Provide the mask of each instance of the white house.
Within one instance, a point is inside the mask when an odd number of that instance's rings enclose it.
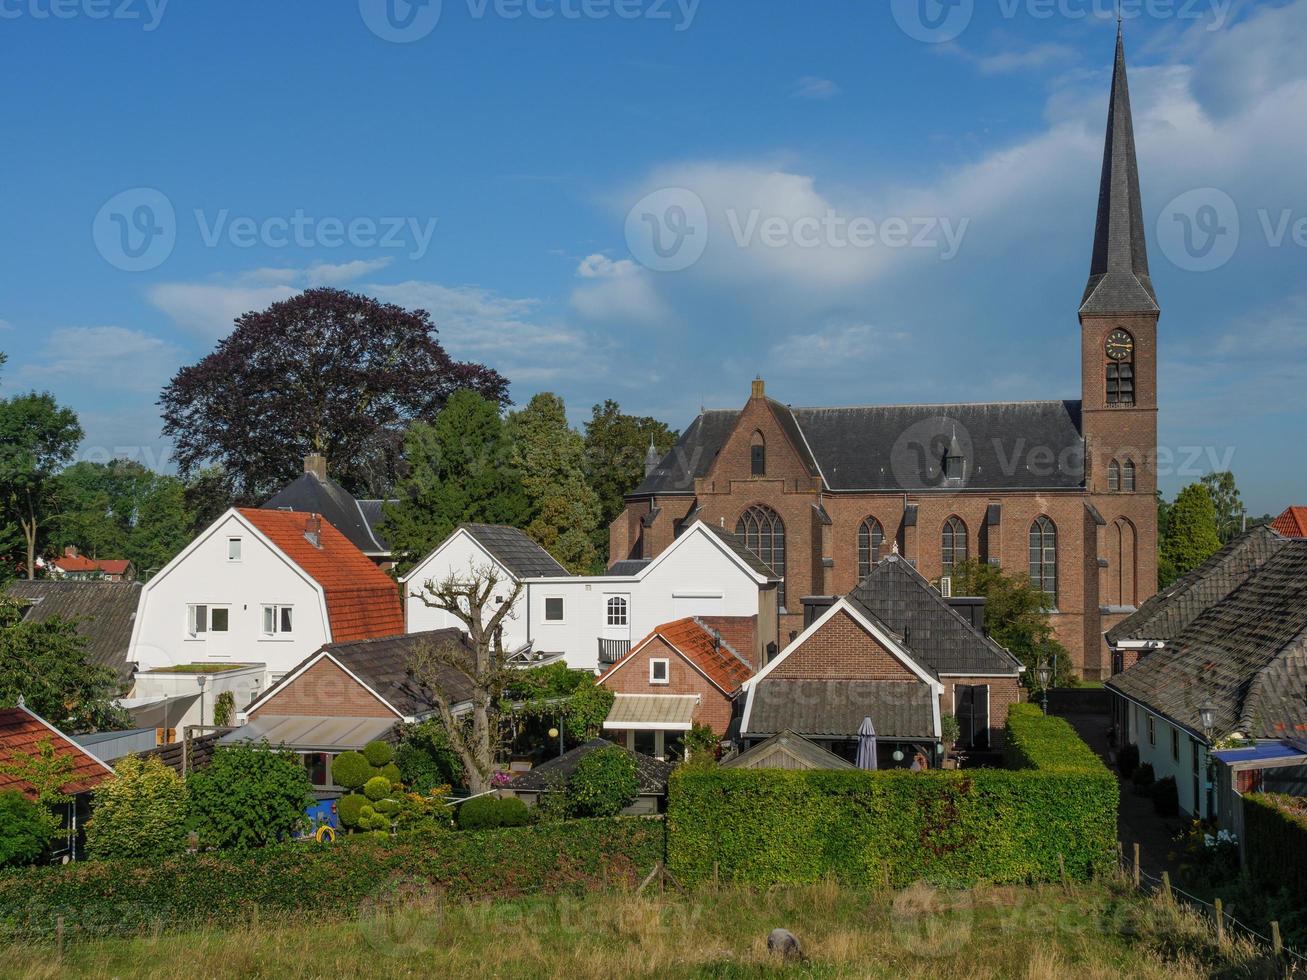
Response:
[[[427,605],[425,585],[491,565],[502,575],[501,600],[520,582],[523,590],[504,629],[504,646],[514,652],[528,647],[538,659],[563,658],[572,668],[597,670],[628,652],[633,638],[644,637],[662,624],[692,616],[757,617],[761,657],[776,653],[778,577],[729,534],[697,521],[654,561],[618,562],[605,576],[571,576],[548,553],[518,529],[484,525],[463,525],[401,580],[405,591],[407,629],[412,632],[460,626],[456,618]]]
[[[275,510],[233,509],[226,512],[142,588],[127,657],[137,672],[128,704],[137,710],[155,701],[179,704],[166,723],[180,737],[183,725],[211,723],[219,694],[231,690],[236,712],[326,643],[403,634],[403,611],[395,583],[336,529],[315,514]]]

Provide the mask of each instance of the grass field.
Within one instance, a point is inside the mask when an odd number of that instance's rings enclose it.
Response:
[[[893,895],[858,894],[832,883],[762,892],[708,889],[693,895],[609,893],[446,905],[430,897],[398,894],[347,922],[248,922],[192,932],[66,943],[62,955],[54,946],[13,945],[0,949],[0,975],[9,978],[102,977],[493,977],[616,980],[629,977],[765,977],[769,976],[955,978],[1271,977],[1281,975],[1252,948],[1235,942],[1219,950],[1205,924],[1167,902],[1138,898],[1114,887],[1042,888],[984,888],[949,893],[921,885]],[[788,928],[804,942],[808,960],[784,967],[766,949],[766,936],[776,926]]]

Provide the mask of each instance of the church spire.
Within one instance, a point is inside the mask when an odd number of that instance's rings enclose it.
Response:
[[[1118,22],[1115,63],[1106,135],[1096,228],[1089,281],[1082,302],[1081,313],[1102,314],[1157,312],[1159,308],[1149,274],[1139,181],[1122,30]]]

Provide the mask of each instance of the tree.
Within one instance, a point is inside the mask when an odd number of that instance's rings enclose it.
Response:
[[[529,519],[530,505],[518,473],[511,464],[512,453],[498,404],[470,390],[454,393],[434,423],[414,422],[405,437],[404,474],[396,488],[397,503],[384,505],[385,533],[395,555],[399,571],[406,571],[444,540],[460,523],[469,522],[524,526]]]
[[[210,763],[189,776],[191,823],[203,845],[220,848],[248,849],[290,839],[307,824],[305,810],[314,801],[307,771],[298,754],[275,750],[264,743],[256,746],[222,746],[217,748]]]
[[[58,406],[52,395],[33,392],[0,402],[0,504],[6,516],[20,527],[25,545],[27,578],[34,579],[38,536],[47,526],[56,508],[56,475],[71,460],[84,434],[74,411]]]
[[[108,668],[87,662],[85,637],[78,634],[74,623],[57,617],[34,623],[19,620],[19,605],[11,600],[0,603],[0,706],[15,705],[21,696],[29,708],[61,729],[74,734],[130,727],[130,716],[111,702],[120,692],[116,674]]]
[[[1033,682],[1035,670],[1043,663],[1052,665],[1056,657],[1058,671],[1054,683],[1064,682],[1074,676],[1073,665],[1066,649],[1056,639],[1049,617],[1050,599],[1047,594],[1035,588],[1026,574],[1006,574],[1000,567],[984,562],[970,560],[956,565],[952,574],[954,595],[985,597],[985,624],[988,635],[1025,664],[1027,682]]]
[[[94,790],[92,816],[86,827],[88,853],[94,858],[154,859],[180,853],[186,849],[188,805],[187,785],[182,777],[156,757],[142,758],[134,755],[115,762],[115,775]]]
[[[1218,530],[1221,542],[1224,545],[1242,533],[1247,514],[1232,471],[1210,473],[1202,478],[1201,483],[1208,491],[1212,499],[1216,514]]]
[[[600,524],[596,538],[596,546],[602,554],[607,552],[607,526],[621,513],[625,506],[625,495],[633,491],[644,478],[647,455],[651,444],[660,460],[674,446],[678,435],[664,423],[651,417],[637,417],[622,413],[617,402],[607,399],[603,404],[593,406],[591,419],[585,425],[584,450],[587,481],[597,497],[600,510]]]
[[[251,501],[265,499],[300,472],[304,455],[321,452],[331,463],[333,476],[352,492],[383,497],[393,484],[395,465],[404,432],[414,420],[434,418],[455,391],[468,388],[496,401],[506,402],[507,380],[484,365],[452,360],[438,341],[427,311],[410,311],[360,294],[320,287],[236,319],[235,330],[199,363],[181,369],[164,389],[160,397],[165,434],[175,439],[179,471],[188,477],[207,464],[219,464],[231,476],[237,497]]]
[[[52,737],[44,737],[36,744],[34,752],[14,751],[0,765],[0,775],[5,775],[31,786],[38,803],[51,807],[69,802],[72,798],[62,790],[71,780],[74,767],[73,756],[57,751]]]
[[[415,649],[410,666],[413,677],[433,694],[440,720],[453,750],[461,761],[469,790],[473,795],[489,790],[499,741],[499,703],[512,675],[503,647],[501,626],[513,613],[524,588],[519,580],[512,583],[511,589],[492,565],[470,569],[468,575],[451,574],[441,582],[428,580],[419,594],[426,606],[447,612],[462,622],[466,639],[427,643]],[[469,719],[456,719],[453,713],[454,698],[444,687],[450,668],[470,679],[472,708]]]
[[[614,744],[586,754],[578,763],[567,783],[568,810],[571,816],[581,818],[613,817],[617,815],[638,797],[639,785],[635,760],[630,752]]]
[[[601,566],[594,539],[600,520],[599,500],[586,481],[584,439],[568,425],[564,401],[552,392],[535,395],[526,407],[510,416],[509,425],[514,447],[514,463],[522,475],[523,486],[531,506],[532,518],[526,529],[527,533],[568,569],[576,573],[594,572]]]
[[[190,518],[191,538],[210,526],[231,507],[237,505],[258,505],[262,501],[255,499],[238,499],[233,480],[221,467],[209,466],[191,473],[184,482],[183,496],[185,509]]]
[[[1170,509],[1167,530],[1160,549],[1161,559],[1170,564],[1177,576],[1182,576],[1203,563],[1221,548],[1217,512],[1210,493],[1205,485],[1200,483],[1187,486],[1181,490]]]
[[[428,794],[437,787],[461,785],[465,779],[461,757],[452,748],[449,736],[439,720],[429,720],[409,727],[405,730],[395,754],[395,762],[400,771],[402,783],[419,793]]]
[[[49,845],[61,832],[59,821],[46,807],[29,800],[16,790],[0,791],[0,868],[32,864],[43,854]]]
[[[148,577],[151,572],[161,569],[185,548],[195,536],[195,518],[187,505],[186,486],[178,477],[153,474],[153,479],[138,504],[137,517],[128,540],[125,556],[131,560],[142,577]]]

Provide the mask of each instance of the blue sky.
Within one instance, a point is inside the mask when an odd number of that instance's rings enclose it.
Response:
[[[1088,268],[1114,32],[1108,0],[897,0],[812,2],[652,0],[449,0],[412,8],[402,0],[231,0],[221,4],[110,0],[0,0],[3,229],[0,233],[0,347],[9,353],[4,389],[48,388],[82,414],[90,459],[120,453],[167,466],[154,400],[171,373],[207,352],[239,313],[322,282],[429,309],[450,352],[502,369],[518,402],[545,388],[564,395],[577,422],[603,397],[683,428],[700,406],[736,407],[759,372],[775,397],[800,405],[1079,397],[1077,307]],[[1307,501],[1302,435],[1307,398],[1307,60],[1307,1],[1139,0],[1127,4],[1127,41],[1154,280],[1162,303],[1161,429],[1167,492],[1229,460],[1255,513]],[[689,252],[659,259],[641,217],[689,201]],[[1204,251],[1181,237],[1185,216],[1215,245]]]

